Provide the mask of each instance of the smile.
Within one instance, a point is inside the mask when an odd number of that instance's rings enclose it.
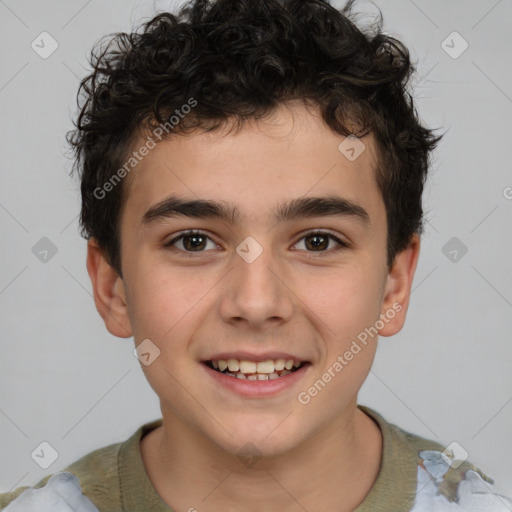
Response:
[[[306,362],[296,361],[292,359],[269,359],[258,362],[231,358],[226,360],[222,359],[206,361],[205,364],[210,368],[224,375],[243,380],[272,380],[280,378],[290,374],[299,369]]]

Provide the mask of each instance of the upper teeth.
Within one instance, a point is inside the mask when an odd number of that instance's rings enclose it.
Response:
[[[292,359],[287,360],[283,359],[267,360],[258,362],[231,358],[226,360],[212,360],[212,365],[221,372],[227,369],[231,372],[235,372],[239,371],[245,374],[251,374],[255,373],[264,374],[271,374],[277,371],[285,370],[290,370],[294,367],[297,368],[301,365],[300,361],[295,361]]]

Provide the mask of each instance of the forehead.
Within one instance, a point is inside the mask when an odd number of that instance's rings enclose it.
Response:
[[[259,221],[272,222],[284,204],[298,198],[336,196],[361,207],[372,217],[382,213],[383,202],[375,180],[377,158],[372,136],[367,136],[363,139],[347,138],[334,132],[323,122],[318,113],[302,107],[279,108],[266,119],[246,121],[238,130],[229,125],[210,132],[198,130],[186,135],[174,135],[156,145],[137,165],[131,175],[125,191],[125,209],[132,219],[141,222],[147,211],[171,195],[191,199],[215,200],[224,204],[237,222]],[[144,142],[141,137],[135,146]]]

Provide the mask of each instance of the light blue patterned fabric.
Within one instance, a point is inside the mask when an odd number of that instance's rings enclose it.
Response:
[[[467,469],[462,473],[457,471],[458,478],[451,480],[450,469],[453,467],[458,468],[461,461],[457,461],[442,452],[426,450],[418,453],[422,460],[418,466],[417,485],[415,504],[411,512],[512,512],[512,501],[494,491],[492,484],[486,480],[484,475],[473,469]]]
[[[52,476],[48,481],[45,486],[38,489],[31,488],[27,489],[23,492],[2,511],[5,512],[99,512],[95,505],[83,494],[77,477],[69,472],[59,472]]]
[[[424,450],[419,453],[415,504],[410,512],[512,512],[512,501],[505,497],[496,493],[490,479],[470,464],[455,460],[445,453],[431,450]],[[52,476],[43,488],[28,488],[6,507],[2,512],[99,512],[95,505],[83,494],[77,477],[69,472],[60,472]]]

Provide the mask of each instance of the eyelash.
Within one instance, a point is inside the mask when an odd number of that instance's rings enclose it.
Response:
[[[335,251],[351,247],[348,243],[341,240],[333,234],[327,231],[312,231],[304,234],[294,245],[295,245],[304,239],[308,237],[316,235],[325,236],[334,241],[338,244],[338,247],[321,251],[306,251],[310,257],[317,257],[317,255],[330,254]],[[178,251],[191,257],[207,252],[206,250],[198,251],[189,251],[173,247],[174,244],[188,236],[197,235],[202,236],[215,243],[207,234],[201,231],[190,230],[181,233],[176,237],[164,244],[164,247],[172,250]]]

